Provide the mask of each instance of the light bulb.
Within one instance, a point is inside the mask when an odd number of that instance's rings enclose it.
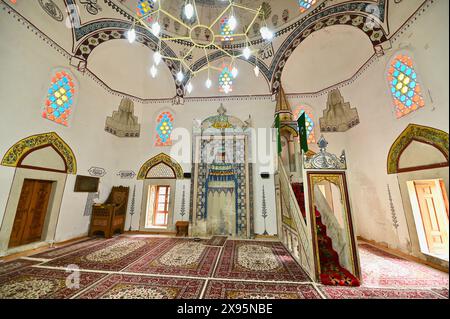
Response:
[[[150,70],[151,75],[154,79],[156,77],[157,73],[157,67],[156,69],[155,65],[152,65],[151,69]]]
[[[189,82],[186,87],[188,93],[190,94],[192,92],[193,88],[192,84],[190,83],[192,82]]]
[[[235,67],[234,66],[231,72],[231,73],[234,79],[235,78],[236,78],[238,74],[239,73],[237,68]]]
[[[232,31],[233,30],[235,29],[237,25],[237,21],[235,17],[233,15],[229,17],[228,21],[228,25]]]
[[[243,54],[245,58],[246,59],[248,60],[250,58],[251,54],[251,49],[249,47],[245,47],[243,51]]]
[[[212,81],[208,78],[205,83],[205,84],[208,89],[211,88],[212,84]]]
[[[182,71],[180,70],[177,74],[176,76],[178,81],[181,82],[183,81],[184,77],[184,75]]]
[[[161,53],[160,55],[160,51],[159,53],[158,51],[154,53],[153,58],[156,65],[159,65],[160,61],[161,63],[162,58]]]
[[[258,66],[255,66],[254,71],[256,77],[258,77],[260,73],[260,70]]]
[[[153,23],[151,29],[152,33],[156,36],[159,36],[161,29],[161,27],[159,23],[158,22],[154,22],[156,23]]]
[[[189,3],[185,5],[184,10],[185,17],[190,20],[194,15],[194,8],[192,4],[190,3]]]
[[[267,27],[265,26],[260,29],[260,31],[261,35],[264,40],[270,40],[272,39],[274,35],[273,32]]]
[[[136,32],[134,28],[133,28],[127,31],[127,38],[129,42],[129,43],[133,43],[136,39]]]

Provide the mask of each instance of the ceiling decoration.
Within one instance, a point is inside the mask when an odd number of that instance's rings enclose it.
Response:
[[[211,69],[220,72],[219,79],[220,92],[229,93],[233,91],[233,81],[237,76],[239,72],[235,63],[236,59],[241,58],[250,59],[258,50],[252,47],[249,37],[251,30],[257,28],[263,40],[270,42],[274,36],[273,31],[268,27],[265,19],[270,15],[271,6],[265,1],[258,9],[239,4],[234,0],[227,0],[217,1],[210,3],[220,8],[219,13],[215,15],[203,16],[196,0],[189,0],[179,1],[179,7],[169,11],[170,4],[160,0],[138,0],[137,4],[135,21],[127,34],[128,42],[133,43],[136,39],[136,27],[140,26],[146,29],[158,38],[159,43],[156,51],[153,56],[154,63],[150,70],[150,74],[155,78],[158,72],[157,68],[162,59],[176,61],[180,65],[175,77],[178,82],[183,83],[186,77],[191,78],[202,72],[209,72],[205,84],[208,89],[212,86]],[[168,42],[180,40],[187,42],[190,48],[179,57],[167,56],[160,49],[160,42]],[[228,61],[220,67],[213,66],[208,59],[208,50],[220,51]],[[193,50],[201,51],[207,61],[206,65],[195,69],[190,66]],[[167,26],[172,23],[186,29],[185,34],[171,36],[162,32],[163,26]],[[238,41],[244,44],[240,52],[226,50],[223,45],[232,43]],[[193,89],[192,83],[186,81],[186,93],[191,93]],[[256,60],[254,71],[257,77],[260,72],[259,67]],[[258,19],[262,21],[261,25],[255,23]],[[176,15],[177,9],[181,11],[180,16]]]

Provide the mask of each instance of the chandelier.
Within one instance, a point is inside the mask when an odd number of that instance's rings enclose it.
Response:
[[[237,3],[233,0],[216,0],[224,3],[224,9],[208,24],[201,21],[195,0],[185,0],[181,7],[182,17],[178,18],[164,8],[164,0],[138,0],[136,16],[132,27],[127,33],[127,39],[132,44],[136,39],[136,25],[142,26],[151,32],[158,40],[157,50],[153,55],[153,64],[150,70],[151,77],[155,78],[158,73],[158,66],[163,59],[175,61],[180,65],[176,77],[177,81],[184,83],[187,75],[189,80],[185,87],[187,93],[191,93],[193,89],[191,79],[201,72],[209,72],[205,85],[208,89],[212,87],[211,70],[220,72],[218,83],[221,92],[228,93],[232,92],[233,80],[237,77],[239,72],[235,62],[238,58],[249,60],[254,54],[255,58],[254,72],[257,77],[260,72],[258,65],[257,50],[253,48],[249,39],[249,33],[259,16],[262,20],[262,25],[259,31],[263,40],[270,41],[274,35],[267,25],[262,6],[256,9],[251,8]],[[182,41],[187,42],[190,48],[183,56],[179,57],[166,56],[161,53],[161,42]],[[172,20],[187,29],[187,36],[171,36],[162,32],[161,22],[163,18]],[[196,48],[204,56],[208,64],[196,70],[192,68],[188,59]],[[208,50],[217,50],[223,53],[224,59],[229,60],[229,64],[223,64],[222,68],[211,65],[208,54]],[[239,24],[237,13],[243,11],[253,17],[248,25],[242,28],[241,32],[236,31]],[[243,48],[239,51],[225,49],[224,45],[228,45],[238,40]],[[202,40],[194,35],[205,34],[206,40]]]

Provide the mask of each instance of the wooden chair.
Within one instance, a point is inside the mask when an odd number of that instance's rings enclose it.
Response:
[[[89,233],[89,237],[102,232],[105,238],[110,238],[115,234],[124,232],[125,221],[127,209],[129,193],[129,187],[118,186],[120,187],[113,187],[107,200],[102,204],[94,204],[93,206]]]

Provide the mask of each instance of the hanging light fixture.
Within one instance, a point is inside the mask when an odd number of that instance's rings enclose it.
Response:
[[[186,75],[191,79],[199,73],[208,70],[208,77],[204,84],[208,89],[212,87],[212,83],[209,71],[213,69],[222,73],[222,69],[211,65],[208,56],[208,50],[214,49],[219,50],[224,54],[225,58],[229,58],[231,67],[228,72],[230,76],[230,85],[222,88],[225,93],[232,92],[232,80],[238,76],[240,70],[234,64],[236,59],[243,58],[249,60],[255,50],[250,47],[254,44],[249,40],[250,31],[258,18],[261,17],[262,7],[255,9],[246,6],[234,0],[220,0],[228,4],[224,10],[207,25],[200,22],[195,0],[186,0],[181,3],[182,16],[191,22],[187,23],[184,19],[180,19],[164,9],[161,0],[148,0],[151,8],[144,14],[136,15],[134,25],[127,33],[127,39],[132,44],[136,39],[135,23],[147,29],[159,40],[158,50],[153,55],[153,64],[150,70],[152,78],[157,76],[157,67],[163,59],[172,61],[179,65],[179,70],[176,76],[177,81],[181,82],[185,79]],[[182,41],[189,42],[191,48],[189,52],[181,58],[162,55],[160,50],[162,41]],[[162,27],[159,23],[161,15],[178,23],[187,30],[187,34],[183,36],[171,36],[162,32]],[[189,58],[194,49],[203,50],[207,63],[205,67],[194,68]],[[253,19],[246,26],[241,33],[236,32],[239,24],[237,10],[244,11],[253,15]],[[241,41],[245,41],[245,46],[240,54],[236,54],[233,50],[229,50],[223,45],[233,41]],[[274,33],[269,29],[264,20],[264,25],[260,30],[261,37],[266,41],[270,41],[274,37]],[[190,81],[185,88],[188,94],[194,89]],[[209,34],[205,41],[198,38],[198,34]],[[258,77],[259,69],[256,64],[254,71]],[[192,22],[194,17],[196,22]]]

